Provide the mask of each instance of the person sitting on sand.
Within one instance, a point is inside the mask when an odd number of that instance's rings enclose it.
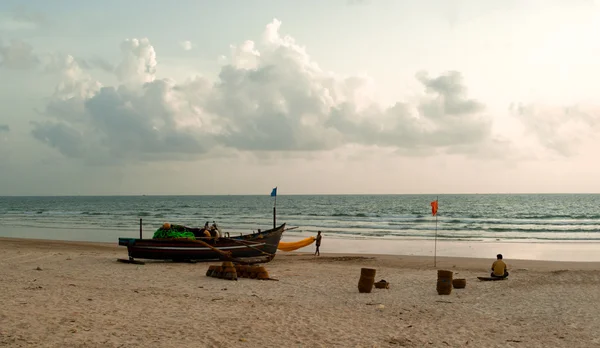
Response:
[[[321,242],[321,237],[322,239],[321,232],[322,231],[318,231],[318,233],[316,239],[316,247],[315,256],[320,256],[320,252],[319,249]]]
[[[497,260],[493,263],[491,268],[492,270],[491,277],[496,278],[504,278],[508,277],[509,273],[507,271],[507,265],[504,263],[502,254],[498,254],[497,256]]]

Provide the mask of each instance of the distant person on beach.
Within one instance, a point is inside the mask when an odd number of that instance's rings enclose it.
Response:
[[[492,270],[491,277],[496,278],[504,278],[508,277],[509,273],[507,271],[507,266],[503,260],[503,258],[502,254],[498,254],[497,256],[497,260],[493,263],[491,268]]]
[[[321,231],[318,231],[318,233],[316,239],[316,247],[315,256],[320,256],[320,253],[319,248],[321,244],[321,240],[322,236],[321,235]]]

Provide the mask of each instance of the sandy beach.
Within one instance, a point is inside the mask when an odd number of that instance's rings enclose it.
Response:
[[[600,263],[506,260],[512,273],[509,280],[497,282],[480,282],[475,277],[487,275],[493,259],[457,258],[440,257],[435,269],[431,257],[375,255],[326,254],[317,258],[305,253],[279,253],[274,261],[265,265],[274,281],[244,279],[229,281],[204,276],[210,263],[148,262],[144,265],[116,263],[117,258],[126,257],[126,249],[113,244],[2,238],[0,242],[0,292],[4,295],[0,311],[0,346],[17,347],[374,347],[600,347],[600,290]],[[467,278],[466,289],[454,289],[450,296],[439,296],[435,289],[437,269],[453,270],[456,278]],[[358,293],[357,286],[361,267],[376,268],[376,280],[385,279],[391,283],[390,289],[375,289],[369,294]]]

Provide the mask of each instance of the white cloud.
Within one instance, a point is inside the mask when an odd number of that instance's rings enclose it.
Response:
[[[147,38],[137,39],[126,39],[121,43],[122,59],[121,63],[117,66],[115,71],[117,76],[121,82],[126,83],[141,84],[154,81],[157,65],[156,54],[154,48]]]
[[[191,41],[187,40],[183,41],[182,41],[179,43],[182,49],[186,51],[190,51],[193,47],[193,45]]]
[[[559,155],[565,157],[573,156],[577,154],[582,145],[590,141],[596,141],[598,137],[598,131],[600,128],[600,108],[591,106],[584,107],[578,105],[566,107],[555,106],[544,104],[529,104],[515,103],[509,107],[512,114],[520,120],[525,127],[526,135],[535,137],[541,145]]]
[[[472,155],[484,153],[488,147],[498,155],[506,141],[499,141],[491,130],[492,120],[482,103],[469,98],[460,73],[452,72],[432,77],[421,71],[415,76],[422,86],[421,98],[414,102],[400,101],[390,107],[384,107],[373,102],[373,82],[365,76],[341,76],[323,70],[291,36],[280,34],[281,21],[274,20],[266,26],[261,42],[246,40],[240,45],[230,45],[231,52],[215,82],[197,76],[179,83],[171,79],[157,79],[156,74],[158,64],[156,52],[148,39],[127,39],[121,45],[122,59],[114,71],[121,85],[104,87],[81,68],[81,62],[69,56],[51,62],[51,67],[61,73],[61,81],[46,109],[47,121],[34,124],[33,135],[37,139],[61,152],[65,156],[103,163],[117,160],[189,159],[208,154],[214,149],[234,151],[306,152],[338,149],[350,145],[383,147],[399,153],[429,155],[442,152]]]

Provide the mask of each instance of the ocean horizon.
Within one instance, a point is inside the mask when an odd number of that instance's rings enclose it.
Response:
[[[544,192],[530,193],[526,192],[514,193],[495,192],[493,193],[405,193],[309,193],[288,193],[282,194],[278,193],[276,197],[287,196],[434,196],[454,196],[487,195],[600,195],[600,192],[596,193],[568,192]],[[141,196],[156,197],[200,197],[223,196],[269,196],[268,194],[260,193],[243,193],[221,194],[143,194],[68,194],[60,195],[54,194],[48,195],[30,194],[8,195],[0,195],[0,198],[17,197],[137,197]]]
[[[353,239],[432,239],[474,241],[600,241],[598,230],[600,223],[600,194],[541,194],[325,194],[321,195],[287,194],[277,196],[277,224],[283,223],[296,228],[285,233],[289,236],[303,236],[315,234],[319,229],[330,238]],[[143,219],[143,227],[146,238],[165,222],[190,226],[202,226],[207,221],[216,221],[223,230],[234,234],[251,232],[272,227],[274,198],[268,195],[184,195],[62,196],[0,196],[0,236],[40,237],[104,242],[113,241],[116,234],[136,235],[139,228],[139,219]],[[432,216],[430,202],[439,198],[439,209],[437,217]]]

